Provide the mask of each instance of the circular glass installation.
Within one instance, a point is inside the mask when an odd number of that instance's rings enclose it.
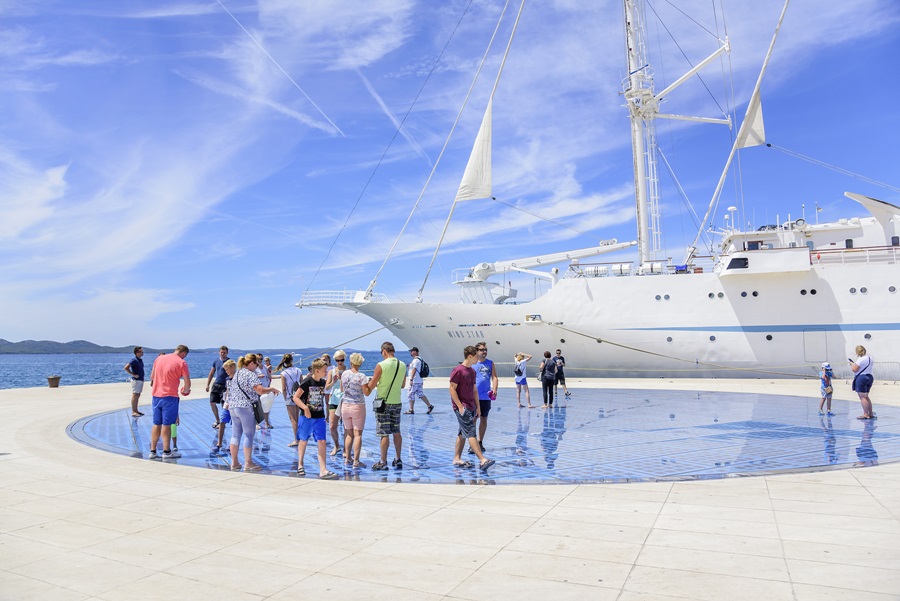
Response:
[[[371,414],[363,433],[362,469],[345,468],[341,459],[328,456],[327,468],[343,479],[376,482],[511,484],[534,483],[590,483],[705,479],[842,468],[900,461],[900,408],[877,405],[878,421],[856,421],[859,404],[833,400],[834,416],[819,416],[817,393],[808,398],[717,392],[570,389],[572,398],[548,409],[516,409],[513,390],[502,389],[492,408],[484,455],[497,463],[484,472],[479,469],[474,455],[463,454],[476,468],[453,467],[453,448],[458,429],[446,389],[429,389],[427,394],[436,407],[432,414],[421,412],[401,417],[403,468],[377,472],[370,469],[379,447]],[[126,409],[86,417],[69,426],[68,433],[78,441],[102,450],[145,460],[149,448],[150,410],[143,408],[148,415],[134,420]],[[229,455],[213,448],[215,432],[210,428],[209,404],[205,398],[181,402],[178,441],[182,457],[171,462],[199,468],[229,470]],[[292,439],[286,411],[277,402],[271,414],[274,429],[258,431],[254,445],[253,459],[264,467],[262,474],[297,477],[297,451],[286,444]],[[306,478],[317,477],[316,446],[310,444],[305,457]],[[810,382],[812,392],[818,393],[817,384]],[[230,425],[225,438],[226,445],[231,435]]]

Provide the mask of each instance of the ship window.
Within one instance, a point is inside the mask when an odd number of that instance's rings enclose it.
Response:
[[[811,250],[815,249],[814,248],[814,242],[810,240],[806,242],[806,246]]]
[[[724,296],[723,292],[720,292],[717,294],[718,298],[723,298]]]
[[[747,250],[751,251],[755,251],[760,249],[761,242],[759,241],[752,241],[747,243]]]
[[[817,290],[815,289],[811,289],[810,292],[811,295],[815,295],[817,294]]]
[[[846,239],[845,242],[845,248],[850,249],[854,248],[853,247],[853,240],[851,239]]]
[[[717,338],[713,335],[709,337],[709,340],[712,342],[714,342],[716,339]]]
[[[889,292],[894,293],[896,292],[896,288],[895,286],[891,286],[888,288]]]
[[[864,336],[864,339],[869,340],[871,340],[872,336],[870,333],[866,333]]]
[[[849,290],[851,294],[856,294],[857,290],[855,287],[851,287]]]
[[[867,289],[866,287],[861,287],[860,289],[860,293],[865,294],[866,294],[868,290]]]
[[[900,246],[900,236],[893,236],[891,239],[891,245],[894,246]]]
[[[753,291],[752,294],[753,297],[757,297],[758,296],[758,292],[757,291]]]
[[[672,337],[667,337],[666,341],[671,343],[673,341]]]
[[[495,344],[500,345],[500,341],[495,341]]]
[[[800,293],[801,295],[805,295],[807,294],[807,290],[805,289],[801,289]]]
[[[566,340],[564,339],[560,339],[560,342],[561,344],[565,344]]]
[[[535,339],[535,344],[540,344],[539,340]]]
[[[774,337],[770,334],[766,335],[766,341],[771,341],[773,338]]]
[[[663,300],[668,300],[670,299],[670,295],[666,294],[665,294],[663,298],[665,299]]]
[[[747,297],[747,293],[746,291],[742,291],[741,294],[742,297]]]
[[[715,295],[713,294],[715,293],[710,292],[708,295],[709,298],[712,299],[713,299]]]
[[[661,296],[660,295],[656,295],[655,298],[655,300],[659,301],[661,300]]]
[[[728,269],[745,269],[749,267],[749,259],[745,257],[738,257],[731,259],[727,268]]]

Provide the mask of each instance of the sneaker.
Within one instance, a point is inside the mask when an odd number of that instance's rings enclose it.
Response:
[[[168,460],[172,459],[179,458],[181,457],[181,453],[177,451],[163,451],[162,455],[162,459],[164,460]]]
[[[180,457],[180,455],[179,451],[177,447],[177,446],[174,446],[172,450],[173,453],[178,453]]]
[[[380,471],[387,470],[388,468],[386,463],[382,461],[380,461],[372,465],[372,469],[376,471]]]
[[[475,453],[474,449],[471,447],[470,446],[468,453],[474,455]]]
[[[570,398],[571,397],[571,393],[567,392],[566,391],[565,396],[566,398]]]
[[[831,417],[835,416],[835,413],[831,411],[828,411],[826,414],[826,415]]]
[[[825,412],[821,410],[820,409],[818,413],[819,415],[820,416],[825,416]]]
[[[221,447],[218,445],[213,445],[212,450],[211,448],[212,453],[219,453]]]
[[[395,469],[399,470],[403,469],[403,466],[401,458],[397,458],[393,460],[392,465]]]
[[[155,460],[160,458],[156,450],[151,450],[148,455],[147,458],[151,460]]]

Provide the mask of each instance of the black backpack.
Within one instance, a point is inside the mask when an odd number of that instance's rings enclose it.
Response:
[[[427,363],[420,356],[419,358],[421,363],[421,367],[419,371],[420,377],[425,378],[430,377],[430,369]]]

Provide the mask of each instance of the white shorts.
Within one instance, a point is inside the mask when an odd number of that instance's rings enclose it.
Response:
[[[408,388],[407,399],[409,401],[414,401],[424,396],[423,383],[411,383]]]
[[[143,389],[144,381],[142,380],[132,379],[131,383],[132,387],[132,394],[141,394]]]

